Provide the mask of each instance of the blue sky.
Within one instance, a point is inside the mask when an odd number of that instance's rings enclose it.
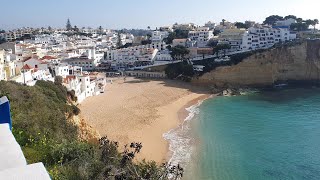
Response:
[[[80,27],[86,26],[97,27],[100,25],[106,28],[111,28],[115,29],[122,28],[145,28],[150,25],[152,28],[172,24],[176,22],[181,23],[192,22],[201,25],[210,20],[216,22],[220,22],[222,18],[231,21],[238,21],[253,20],[258,22],[262,22],[266,16],[274,14],[283,15],[293,14],[303,18],[320,19],[320,0],[268,0],[264,1],[258,0],[156,0],[60,0],[0,0],[1,11],[0,20],[0,29],[9,29],[26,26],[35,27],[46,27],[50,25],[53,27],[64,27],[67,19],[70,18],[72,25],[76,25]]]

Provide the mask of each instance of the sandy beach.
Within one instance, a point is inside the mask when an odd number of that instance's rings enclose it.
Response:
[[[86,99],[80,106],[82,117],[99,132],[101,136],[107,135],[111,139],[117,141],[122,145],[132,142],[142,142],[143,146],[141,153],[137,157],[138,160],[144,159],[149,160],[153,160],[159,163],[166,161],[169,157],[168,142],[163,138],[163,134],[174,128],[178,127],[181,122],[187,115],[185,108],[190,106],[198,101],[206,98],[209,96],[208,92],[199,87],[192,86],[191,84],[172,80],[144,80],[136,79],[129,77],[124,82],[123,78],[114,78],[113,83],[107,85],[105,93],[92,97]]]

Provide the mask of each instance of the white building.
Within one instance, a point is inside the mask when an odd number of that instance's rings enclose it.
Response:
[[[290,18],[289,19],[278,21],[277,21],[275,26],[277,27],[281,27],[288,28],[292,25],[291,24],[298,22],[294,19]]]
[[[219,34],[218,38],[219,42],[224,43],[228,43],[232,46],[231,47],[230,51],[236,51],[241,49],[242,39],[243,41],[243,35],[245,34],[246,30],[244,29],[225,29],[224,31]]]
[[[152,44],[144,45],[125,48],[114,50],[110,50],[105,53],[105,61],[111,63],[112,69],[116,69],[130,67],[134,66],[138,64],[152,64],[156,59],[157,54],[159,50],[158,49],[158,48],[164,50],[165,44],[161,43],[154,43]]]
[[[213,32],[209,27],[200,27],[196,29],[198,30],[192,31],[190,31],[188,36],[191,41],[195,41],[198,48],[199,47],[205,47],[207,45],[208,41],[214,37]]]
[[[73,66],[78,66],[84,69],[85,70],[93,70],[96,66],[97,68],[98,62],[98,61],[94,59],[90,59],[86,56],[79,56],[81,57],[76,57],[62,60],[61,62],[64,63],[66,63]]]
[[[167,50],[159,51],[157,52],[156,59],[155,63],[163,62],[172,61],[172,58],[170,54],[170,51],[166,49]]]
[[[34,86],[37,81],[37,80],[52,81],[53,83],[54,79],[50,73],[49,73],[48,69],[46,70],[39,69],[33,68],[27,64],[26,64],[21,68],[21,72],[20,75],[16,76],[11,79],[12,80],[19,83],[28,85],[29,86]]]
[[[36,58],[33,58],[29,59],[23,62],[20,62],[20,67],[21,67],[25,64],[29,65],[30,67],[38,69],[47,70],[48,68],[48,67],[47,63],[43,61]]]
[[[105,83],[103,86],[103,87],[98,84],[103,80],[99,80],[99,83],[95,83],[97,82],[93,79],[90,79],[90,76],[86,75],[77,76],[75,75],[69,75],[64,78],[64,84],[66,87],[68,91],[69,91],[73,90],[75,93],[76,98],[77,96],[77,102],[80,103],[86,98],[97,95],[102,91],[101,88],[104,88]]]
[[[169,33],[170,32],[164,31],[153,31],[152,34],[151,41],[155,43],[158,43],[163,41],[163,39],[168,37]]]
[[[6,76],[6,72],[4,68],[5,60],[5,50],[0,50],[0,81],[3,80],[7,80]]]
[[[7,80],[6,77],[6,73],[4,69],[4,64],[1,64],[0,62],[0,81],[3,80]]]
[[[57,64],[59,65],[55,65],[53,68],[54,74],[56,76],[60,76],[64,78],[69,75],[69,65],[65,64]]]
[[[78,77],[73,75],[69,75],[71,76],[66,76],[64,79],[63,83],[64,85],[67,89],[69,91],[73,90],[75,93],[76,98],[77,96],[77,102],[80,103],[86,98],[86,96],[85,91],[82,91],[81,89],[82,83],[80,83]]]
[[[289,30],[287,29],[274,28],[264,27],[257,28],[253,27],[250,27],[247,32],[243,35],[241,48],[242,50],[246,50],[263,49],[272,47],[275,43],[284,42],[290,40],[292,40],[296,38],[295,34],[291,34]]]

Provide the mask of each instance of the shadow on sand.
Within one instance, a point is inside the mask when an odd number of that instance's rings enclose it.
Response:
[[[156,81],[165,86],[189,90],[191,92],[196,93],[207,94],[211,94],[211,93],[208,87],[195,85],[189,82],[184,82],[179,80],[161,79],[154,79],[138,78],[134,78],[132,79],[128,79],[123,83],[143,83],[152,81]]]

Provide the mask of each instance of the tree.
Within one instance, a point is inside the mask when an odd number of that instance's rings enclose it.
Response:
[[[151,34],[147,34],[147,40],[151,40],[149,39],[153,36]]]
[[[218,41],[216,40],[210,39],[208,43],[207,44],[208,47],[211,47],[213,52],[214,52],[215,48],[218,44]]]
[[[308,20],[305,20],[305,23],[309,26],[313,24],[314,22],[314,21],[310,19],[306,19]]]
[[[99,34],[102,35],[103,31],[103,30],[102,26],[99,26]]]
[[[319,20],[318,19],[314,19],[312,24],[314,27],[314,31],[316,29],[316,25],[319,24]]]
[[[224,55],[226,55],[226,50],[231,48],[231,45],[229,44],[218,44],[214,49],[217,53],[217,55],[219,55],[219,51],[223,50],[224,51]]]
[[[285,20],[289,19],[292,18],[290,19],[295,19],[296,21],[297,17],[293,15],[288,15],[284,17]]]
[[[171,50],[170,54],[174,61],[175,60],[185,60],[190,51],[185,47],[184,46],[178,45],[179,46],[172,47]]]
[[[304,31],[308,30],[309,26],[307,23],[293,23],[292,25],[291,23],[290,29],[294,31],[300,31],[298,32],[303,31]]]
[[[189,31],[187,30],[176,29],[174,32],[170,32],[167,38],[164,39],[164,42],[167,44],[171,44],[174,38],[175,39],[181,39],[188,38]]]
[[[79,32],[79,28],[76,26],[74,26],[73,31],[78,32]]]
[[[150,32],[150,26],[149,26],[147,28]]]
[[[194,75],[193,65],[190,64],[186,61],[184,61],[182,62],[170,64],[166,67],[165,72],[168,78],[173,79],[179,78],[180,79],[186,81],[190,81],[192,76]]]
[[[222,25],[225,26],[225,24],[226,20],[224,19],[222,19]]]
[[[0,44],[5,43],[7,41],[3,38],[0,38]]]
[[[72,30],[72,26],[69,18],[68,17],[66,27],[67,31],[68,31]]]
[[[267,17],[263,23],[264,24],[273,25],[273,27],[276,23],[276,22],[285,19],[281,16],[276,15],[272,15],[268,17]]]
[[[235,25],[237,28],[245,28],[245,29],[249,28],[247,24],[240,22],[236,22]]]
[[[52,27],[50,26],[48,26],[48,31],[51,32],[52,32]]]
[[[303,19],[302,18],[298,18],[296,19],[297,23],[302,23],[303,21]]]

